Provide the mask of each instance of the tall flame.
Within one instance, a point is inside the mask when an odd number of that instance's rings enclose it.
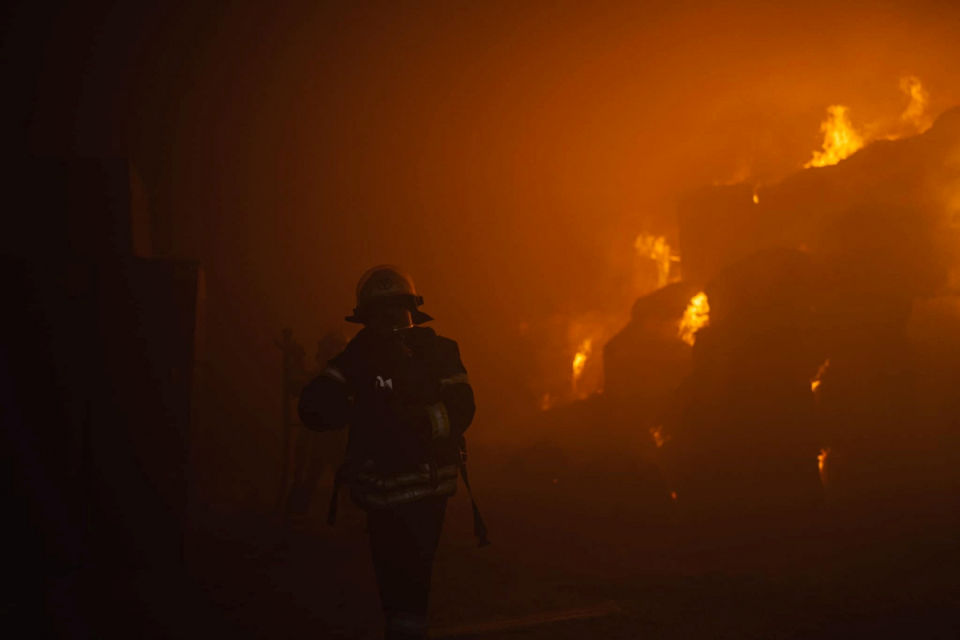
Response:
[[[853,154],[864,146],[864,140],[854,128],[848,117],[848,107],[841,105],[833,105],[828,108],[828,116],[822,123],[820,129],[824,135],[823,150],[814,152],[813,157],[803,168],[830,166],[834,165]]]
[[[658,276],[658,289],[665,286],[671,281],[670,274],[672,263],[679,261],[679,256],[673,254],[670,246],[664,237],[645,234],[640,234],[636,239],[634,245],[637,252],[641,257],[649,258],[656,263]]]
[[[693,297],[688,305],[680,322],[679,331],[679,336],[683,341],[692,346],[694,345],[696,332],[703,327],[709,325],[709,313],[710,309],[707,297],[704,292],[700,292]]]
[[[587,337],[581,344],[574,357],[572,365],[573,381],[573,387],[575,392],[578,381],[582,375],[586,363],[592,351],[592,339]]]

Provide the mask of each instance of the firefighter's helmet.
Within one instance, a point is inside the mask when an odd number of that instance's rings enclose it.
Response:
[[[412,278],[402,269],[393,265],[380,265],[370,269],[360,278],[356,290],[357,305],[352,315],[346,318],[347,321],[366,325],[371,319],[371,315],[377,308],[402,307],[410,311],[410,320],[413,325],[418,325],[429,321],[433,318],[418,309],[423,303],[423,298],[417,294]]]

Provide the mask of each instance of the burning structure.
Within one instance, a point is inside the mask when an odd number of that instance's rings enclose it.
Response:
[[[932,474],[948,478],[946,459],[933,466],[919,453],[934,441],[947,444],[959,414],[947,380],[957,380],[957,365],[945,359],[936,348],[923,349],[922,326],[949,326],[956,342],[957,252],[960,248],[960,108],[947,111],[930,127],[918,105],[924,95],[919,83],[905,83],[912,102],[901,119],[921,133],[908,137],[857,133],[843,107],[832,107],[824,124],[825,145],[803,169],[777,183],[759,187],[749,183],[713,186],[690,194],[679,204],[678,219],[684,280],[670,282],[668,260],[677,258],[648,241],[640,246],[662,271],[658,289],[636,301],[628,325],[603,346],[603,392],[582,408],[563,410],[563,415],[602,422],[619,434],[640,433],[650,441],[633,448],[639,469],[654,459],[668,478],[661,490],[675,489],[679,506],[692,512],[713,509],[770,515],[777,511],[807,517],[820,501],[828,477],[832,499],[860,501],[870,494],[904,493],[906,477],[929,488]],[[575,385],[589,351],[579,350],[572,366]],[[919,393],[933,409],[917,412]],[[922,358],[938,360],[919,366]],[[558,414],[554,422],[570,421]]]
[[[713,288],[728,289],[732,302],[729,318],[720,301],[725,294],[711,295],[713,324],[735,323],[738,310],[754,318],[752,306],[782,304],[786,319],[803,330],[790,350],[806,345],[804,357],[797,354],[796,377],[807,380],[816,377],[817,365],[829,357],[830,367],[817,378],[822,385],[822,418],[836,468],[830,472],[838,487],[852,487],[859,472],[901,461],[904,448],[899,435],[913,430],[915,374],[907,329],[918,300],[956,294],[956,253],[960,245],[958,222],[960,108],[945,112],[926,133],[901,140],[878,140],[837,164],[807,169],[761,191],[759,204],[752,203],[749,185],[714,188],[695,194],[682,205],[679,217],[686,275]],[[758,264],[759,251],[772,247],[797,253],[790,269]],[[949,375],[949,367],[937,373]]]

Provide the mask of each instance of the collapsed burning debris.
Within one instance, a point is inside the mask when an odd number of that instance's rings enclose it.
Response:
[[[671,477],[680,497],[680,505],[701,515],[715,508],[728,516],[733,512],[742,517],[754,512],[771,519],[781,511],[799,512],[815,505],[821,489],[814,461],[820,448],[809,381],[822,360],[814,333],[810,257],[796,250],[772,249],[761,252],[722,271],[706,285],[706,295],[711,301],[711,323],[699,331],[693,349],[693,372],[681,384],[679,418],[672,428]]]
[[[832,106],[824,126],[825,145],[803,169],[775,184],[758,187],[748,183],[715,186],[690,194],[678,208],[684,281],[671,283],[669,265],[680,258],[656,239],[638,238],[636,250],[658,263],[658,290],[637,300],[628,325],[603,345],[603,393],[576,407],[553,409],[545,418],[543,451],[563,449],[564,432],[585,427],[616,433],[603,441],[622,443],[641,433],[647,444],[629,447],[638,475],[649,477],[652,462],[670,479],[652,481],[665,493],[672,490],[681,511],[700,516],[714,512],[809,518],[828,486],[830,499],[852,506],[872,495],[889,505],[895,496],[914,496],[920,486],[948,486],[959,411],[949,380],[960,380],[956,363],[940,361],[919,371],[918,364],[939,351],[921,346],[935,340],[931,324],[948,327],[955,342],[960,322],[957,272],[960,227],[960,108],[944,112],[931,127],[924,110],[926,95],[918,81],[907,78],[902,87],[912,98],[899,123],[920,134],[900,139],[876,127],[864,135],[855,130],[844,107]],[[584,341],[573,362],[573,389],[596,342]],[[934,464],[925,453],[934,439],[950,451]]]

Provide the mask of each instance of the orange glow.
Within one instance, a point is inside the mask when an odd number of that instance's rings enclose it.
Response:
[[[671,495],[672,500],[676,501],[677,499],[677,493],[674,491],[672,491],[670,495]]]
[[[752,199],[755,205],[759,203],[759,197],[757,192],[754,192]]]
[[[692,298],[680,322],[679,331],[679,336],[683,341],[692,346],[694,345],[696,332],[703,327],[709,325],[709,313],[710,309],[707,297],[704,292],[700,292]]]
[[[828,116],[821,124],[820,130],[824,135],[822,150],[814,152],[812,158],[803,168],[831,166],[852,155],[874,139],[881,138],[892,140],[899,139],[907,133],[922,133],[932,126],[932,119],[927,112],[929,95],[917,76],[907,76],[900,79],[900,89],[909,99],[908,105],[898,119],[902,126],[893,125],[890,121],[871,123],[859,131],[853,126],[848,113],[848,107],[841,105],[831,105],[827,110]],[[909,131],[904,131],[903,124],[908,125]]]
[[[552,397],[550,393],[546,391],[543,395],[541,399],[540,406],[541,411],[547,411],[553,406],[554,402]]]
[[[914,76],[909,76],[900,79],[900,89],[909,96],[910,101],[906,109],[901,116],[901,120],[914,126],[918,134],[922,133],[932,126],[932,120],[926,112],[929,99],[929,94],[923,87],[920,79]]]
[[[825,467],[830,451],[829,447],[821,449],[820,455],[817,456],[819,473],[822,486],[827,486],[827,472]]]
[[[820,386],[822,381],[822,377],[825,372],[830,364],[830,360],[828,357],[820,367],[819,367],[815,376],[811,381],[811,391],[816,392]]]
[[[577,383],[582,375],[587,360],[592,352],[592,338],[587,338],[581,343],[580,347],[574,357],[572,365],[573,379],[573,386],[575,392]]]
[[[634,245],[637,252],[640,256],[654,260],[657,266],[658,280],[658,289],[672,282],[670,275],[672,264],[679,261],[679,256],[673,254],[670,246],[663,236],[655,236],[647,234],[639,234],[636,239]]]
[[[864,146],[864,141],[860,134],[856,132],[848,116],[848,107],[841,105],[833,105],[828,108],[828,116],[822,123],[820,129],[824,135],[823,150],[814,152],[813,157],[804,167],[821,167],[833,165],[850,156]]]
[[[652,437],[657,448],[660,448],[664,445],[668,438],[663,436],[662,429],[663,429],[662,425],[657,425],[656,427],[652,427],[649,431]]]
[[[629,322],[629,314],[612,310],[594,311],[573,318],[557,317],[558,326],[565,326],[562,334],[554,334],[553,341],[545,343],[545,347],[553,350],[554,354],[549,361],[550,368],[538,393],[549,391],[551,395],[551,406],[558,406],[574,400],[582,400],[594,394],[602,393],[604,384],[603,345]],[[559,362],[554,358],[561,353]]]

